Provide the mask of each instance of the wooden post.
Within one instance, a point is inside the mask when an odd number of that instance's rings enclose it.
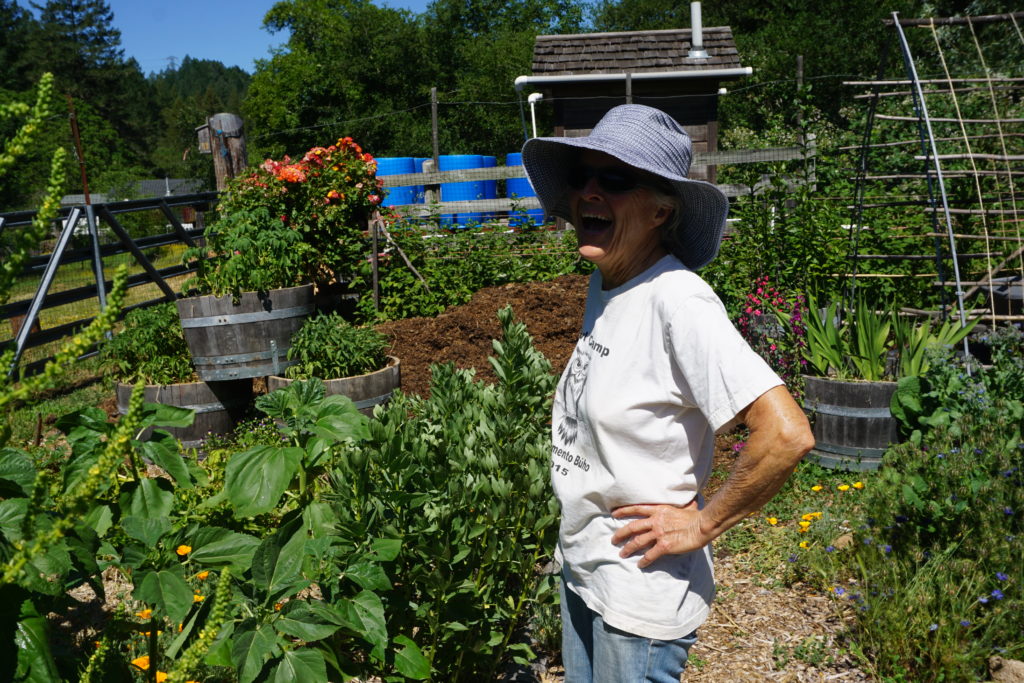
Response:
[[[431,171],[439,171],[439,140],[437,88],[432,86],[431,91],[432,146],[432,167]],[[440,200],[440,186],[436,184],[429,184],[425,186],[425,199],[426,203],[430,204]]]
[[[796,79],[797,95],[799,99],[803,86],[804,67],[803,60],[803,55],[797,55],[796,66]],[[805,141],[802,129],[802,111],[799,107],[800,103],[798,99],[798,108],[796,114],[796,124],[798,131],[798,144],[803,145]]]
[[[240,174],[246,166],[246,150],[242,118],[234,114],[226,113],[219,113],[207,119],[207,126],[210,144],[210,151],[213,157],[217,191],[223,191],[228,180]]]
[[[632,80],[630,72],[626,72],[625,77],[625,92],[626,104],[632,104]]]
[[[435,170],[439,170],[439,142],[438,119],[438,111],[437,88],[432,86],[431,91],[431,107],[432,129],[432,147],[433,159],[435,166]]]

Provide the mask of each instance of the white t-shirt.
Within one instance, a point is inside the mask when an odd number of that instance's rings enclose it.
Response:
[[[611,626],[639,636],[667,640],[689,635],[706,619],[715,592],[710,547],[683,555],[666,555],[642,571],[637,565],[641,553],[622,560],[610,537],[630,520],[613,520],[611,510],[622,505],[642,503],[685,504],[698,497],[712,466],[715,432],[732,424],[741,410],[782,381],[734,329],[718,297],[702,279],[670,255],[617,289],[602,291],[599,271],[591,277],[582,334],[555,393],[552,428],[552,482],[562,509],[559,544],[556,555],[567,578],[567,585]]]

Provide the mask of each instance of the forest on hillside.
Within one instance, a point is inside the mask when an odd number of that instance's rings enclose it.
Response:
[[[144,74],[136,61],[124,55],[116,18],[104,0],[46,0],[34,14],[16,0],[0,0],[0,101],[29,101],[41,73],[53,72],[59,93],[72,99],[80,127],[91,191],[128,198],[135,179],[171,177],[200,178],[212,187],[212,160],[198,154],[194,129],[214,112],[236,112],[245,119],[250,160],[295,153],[349,134],[376,156],[428,156],[431,148],[430,88],[437,88],[441,153],[484,153],[501,155],[521,147],[525,130],[524,103],[512,87],[515,77],[529,73],[535,35],[689,27],[689,3],[661,0],[434,0],[422,14],[381,6],[369,0],[281,0],[265,16],[263,26],[270,40],[288,40],[272,57],[258,61],[254,74],[218,62],[189,57],[157,73]],[[1012,0],[823,0],[811,4],[792,0],[734,0],[703,5],[704,26],[731,26],[743,65],[755,71],[739,85],[744,96],[722,98],[720,116],[724,143],[741,140],[748,145],[785,143],[796,135],[795,119],[844,131],[858,113],[843,80],[872,78],[878,67],[881,42],[888,37],[883,21],[895,11],[906,17],[992,14],[1018,9]],[[23,181],[0,192],[0,211],[31,208],[47,173],[45,148],[18,172]],[[64,109],[47,123],[46,144],[74,149]],[[67,193],[82,192],[76,159],[70,154]],[[804,56],[804,89],[796,98],[796,55]],[[1021,60],[1020,43],[1004,52],[1007,65]],[[10,135],[9,123],[0,119],[0,135]],[[538,111],[542,126],[551,109],[543,106]]]

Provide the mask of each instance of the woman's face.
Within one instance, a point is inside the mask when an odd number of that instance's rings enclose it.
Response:
[[[578,166],[570,170],[570,204],[574,218],[573,222],[581,256],[594,264],[600,269],[606,290],[617,287],[642,272],[667,253],[662,246],[658,228],[669,216],[671,210],[657,204],[651,191],[641,184],[625,191],[619,191],[618,181],[632,176],[643,181],[643,173],[609,155],[585,149],[578,159]]]

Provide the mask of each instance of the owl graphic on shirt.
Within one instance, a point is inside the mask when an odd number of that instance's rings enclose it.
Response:
[[[557,428],[560,437],[565,445],[572,445],[577,439],[579,428],[580,403],[586,383],[588,369],[591,361],[590,350],[581,344],[577,349],[570,362],[570,366],[561,387],[561,396],[564,414]]]

